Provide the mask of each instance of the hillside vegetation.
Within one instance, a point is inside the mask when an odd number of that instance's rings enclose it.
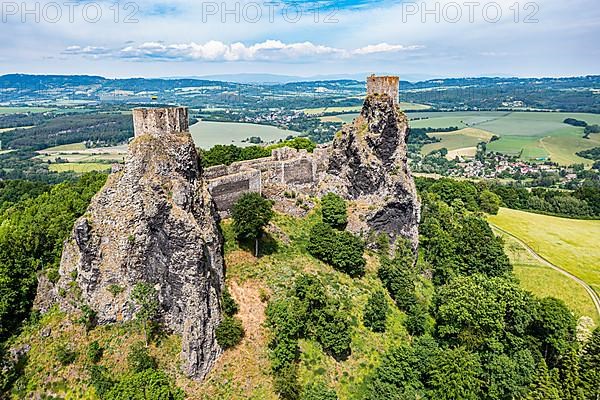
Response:
[[[598,331],[589,342],[591,326],[581,326],[576,340],[576,318],[562,301],[551,298],[537,298],[519,288],[502,241],[496,238],[478,210],[490,208],[488,196],[475,199],[470,212],[458,195],[450,204],[441,200],[434,186],[423,195],[423,217],[420,254],[417,260],[406,243],[400,242],[393,253],[384,237],[372,239],[372,249],[357,257],[350,249],[354,239],[341,239],[346,212],[335,197],[329,199],[302,219],[276,213],[262,236],[257,258],[253,241],[237,240],[232,220],[223,221],[228,288],[232,299],[223,302],[225,313],[240,321],[244,332],[240,343],[226,351],[203,384],[186,379],[179,370],[179,338],[166,332],[151,333],[149,346],[145,348],[146,326],[143,321],[96,327],[92,318],[70,316],[54,310],[41,318],[33,312],[4,346],[28,354],[19,364],[3,370],[2,387],[14,399],[38,394],[58,398],[98,399],[155,398],[181,399],[184,395],[196,399],[368,399],[413,398],[458,399],[564,398],[574,390],[582,400],[595,398]],[[64,195],[57,190],[42,195],[45,203],[53,203]],[[339,254],[330,259],[328,247],[333,239]],[[57,232],[57,245],[69,229]],[[46,189],[26,186],[21,191]],[[31,206],[42,200],[23,200]],[[505,217],[506,210],[501,210],[496,220]],[[585,348],[584,356],[578,357],[575,352]],[[95,181],[89,181],[89,189],[97,188]],[[39,218],[54,210],[40,211]],[[314,236],[324,232],[330,239]],[[361,270],[347,268],[362,264]],[[133,397],[146,392],[150,397]],[[330,227],[314,230],[325,223]]]

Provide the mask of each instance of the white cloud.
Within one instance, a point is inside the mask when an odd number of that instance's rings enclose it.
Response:
[[[409,46],[397,45],[391,45],[387,43],[381,43],[374,45],[369,45],[355,50],[351,53],[358,55],[367,55],[379,53],[386,53],[391,52],[406,51],[422,49],[425,46],[413,45]]]
[[[229,62],[242,61],[277,61],[294,62],[313,61],[320,58],[347,58],[364,56],[379,53],[393,53],[401,51],[410,51],[420,49],[424,46],[411,45],[413,46],[395,45],[384,43],[376,44],[350,50],[315,44],[309,41],[293,43],[285,43],[279,40],[268,40],[249,45],[239,42],[228,44],[214,40],[201,44],[193,42],[185,43],[166,44],[162,42],[145,42],[138,45],[130,44],[120,49],[109,51],[104,48],[89,46],[71,46],[64,50],[62,54],[73,55],[105,55],[111,57],[137,60],[142,59],[168,60],[179,61],[225,61]]]

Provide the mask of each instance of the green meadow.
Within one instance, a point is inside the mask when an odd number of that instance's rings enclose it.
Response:
[[[537,253],[555,265],[569,272],[584,281],[598,293],[600,293],[600,247],[597,240],[600,236],[600,220],[578,220],[555,217],[502,208],[498,215],[488,217],[489,221],[495,225],[509,232],[523,241]],[[546,282],[538,282],[541,288],[545,286]]]

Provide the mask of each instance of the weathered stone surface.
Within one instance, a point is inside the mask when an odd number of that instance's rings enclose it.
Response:
[[[130,299],[133,288],[139,282],[149,282],[156,288],[159,297],[161,321],[166,329],[182,335],[182,365],[186,374],[200,380],[206,375],[221,352],[215,338],[215,330],[221,318],[219,300],[224,282],[223,241],[218,226],[218,217],[210,194],[203,178],[196,149],[189,133],[174,131],[165,136],[165,130],[158,125],[140,121],[140,126],[153,127],[138,133],[130,145],[128,159],[122,171],[112,174],[104,187],[93,200],[86,214],[76,222],[71,237],[65,244],[60,269],[60,280],[54,288],[50,289],[47,281],[42,283],[38,297],[38,305],[48,304],[47,297],[54,297],[63,309],[74,310],[84,303],[96,311],[98,322],[104,324],[132,320],[136,311]],[[162,113],[153,110],[143,115],[180,115],[176,112],[168,109]],[[123,292],[113,295],[108,289],[120,287]]]
[[[400,236],[410,239],[416,249],[418,241],[418,225],[420,208],[415,185],[408,167],[406,142],[409,130],[406,115],[399,110],[394,99],[386,94],[371,94],[366,97],[360,116],[351,124],[344,126],[333,142],[327,174],[320,185],[322,192],[333,191],[357,203],[353,211],[357,214],[349,223],[348,229],[360,233],[374,232],[388,234],[393,241]]]

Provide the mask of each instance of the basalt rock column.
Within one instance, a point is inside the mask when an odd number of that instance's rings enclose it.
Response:
[[[407,139],[409,130],[407,117],[400,110],[398,104],[398,77],[378,77],[372,76],[368,78],[367,95],[360,115],[350,124],[344,126],[334,139],[327,172],[329,176],[324,182],[323,189],[333,190],[362,206],[357,209],[358,218],[348,225],[350,230],[366,233],[371,231],[388,234],[393,243],[398,237],[408,238],[416,249],[418,242],[418,227],[420,207],[414,182],[408,166],[407,153]]]
[[[71,310],[85,304],[95,310],[99,324],[105,324],[133,320],[136,310],[131,300],[131,293],[136,284],[143,282],[150,283],[157,290],[160,307],[160,322],[168,331],[182,335],[182,366],[186,374],[197,379],[204,378],[222,351],[215,340],[215,330],[221,319],[219,301],[224,282],[223,241],[218,225],[218,217],[210,194],[203,178],[198,155],[188,128],[187,108],[166,108],[134,109],[135,137],[129,147],[128,159],[123,169],[109,177],[105,186],[94,198],[86,214],[76,222],[71,236],[65,244],[60,270],[60,280],[52,291],[66,293],[66,297],[54,296],[64,309]]]

